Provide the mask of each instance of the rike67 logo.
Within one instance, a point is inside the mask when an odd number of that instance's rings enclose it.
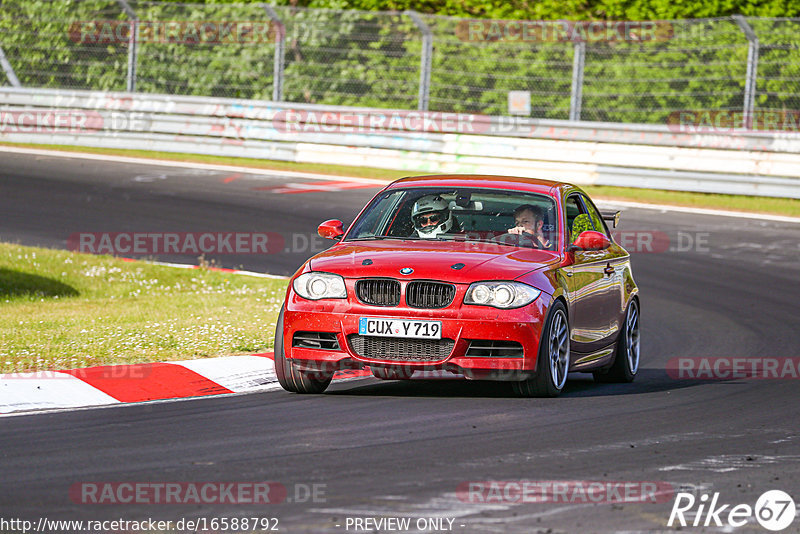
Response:
[[[770,490],[760,495],[753,508],[748,504],[740,504],[733,506],[729,504],[723,504],[719,502],[720,493],[716,492],[711,496],[702,493],[698,498],[694,494],[681,492],[677,494],[669,519],[667,526],[696,527],[703,526],[730,527],[737,528],[745,525],[750,522],[756,522],[764,528],[771,531],[781,531],[789,527],[795,519],[796,511],[795,503],[791,496],[780,490]]]

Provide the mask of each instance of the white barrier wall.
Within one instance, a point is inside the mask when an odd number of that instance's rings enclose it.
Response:
[[[406,170],[410,172],[504,174],[561,180],[575,183],[800,198],[800,133],[755,133],[740,129],[717,134],[685,132],[665,126],[537,120],[464,114],[335,107],[212,98],[81,91],[37,90],[2,87],[0,91],[0,141],[168,151],[301,162],[353,165]]]

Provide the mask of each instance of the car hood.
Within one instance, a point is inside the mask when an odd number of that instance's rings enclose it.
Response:
[[[559,255],[549,251],[513,247],[490,243],[478,243],[426,241],[383,241],[344,242],[312,258],[309,265],[312,270],[336,273],[348,278],[379,277],[446,280],[457,283],[467,283],[478,280],[501,279],[510,280],[559,261]],[[403,268],[411,268],[414,272],[405,276],[399,272]]]

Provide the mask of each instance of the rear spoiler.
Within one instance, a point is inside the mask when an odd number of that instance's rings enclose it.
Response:
[[[613,228],[617,227],[621,213],[620,211],[601,211],[601,215],[604,220],[611,223]]]

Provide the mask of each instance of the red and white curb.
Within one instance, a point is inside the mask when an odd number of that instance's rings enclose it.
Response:
[[[73,370],[28,372],[0,374],[0,416],[46,411],[59,411],[84,408],[224,395],[261,392],[281,389],[274,371],[273,352],[258,354],[158,363],[100,366]],[[333,377],[336,382],[372,377],[370,369],[338,371]],[[413,377],[427,379],[458,379],[458,375],[441,371],[417,372]]]
[[[25,372],[0,374],[0,416],[70,410],[85,408],[223,395],[250,393],[281,389],[274,371],[273,352],[256,354],[158,363],[101,366],[70,370]],[[333,378],[337,381],[360,379],[372,376],[370,369],[337,371]],[[210,268],[210,270],[234,274],[267,278],[288,279],[282,276],[224,268]],[[124,258],[119,258],[124,260],[187,269],[200,269],[195,265],[179,264]],[[415,378],[455,378],[451,373],[433,371],[415,373]]]
[[[15,413],[48,410],[60,410],[205,396],[255,392],[281,388],[275,375],[271,352],[261,354],[159,363],[102,366],[62,371],[41,371],[0,374],[0,416]],[[287,279],[286,277],[226,268],[204,267],[213,271],[264,278]],[[119,260],[188,269],[200,269],[200,266],[123,258]]]
[[[276,377],[271,353],[159,363],[101,366],[81,369],[0,374],[0,415],[43,410],[59,410],[187,398],[257,392],[281,389]],[[370,370],[336,372],[335,380],[370,377]]]

